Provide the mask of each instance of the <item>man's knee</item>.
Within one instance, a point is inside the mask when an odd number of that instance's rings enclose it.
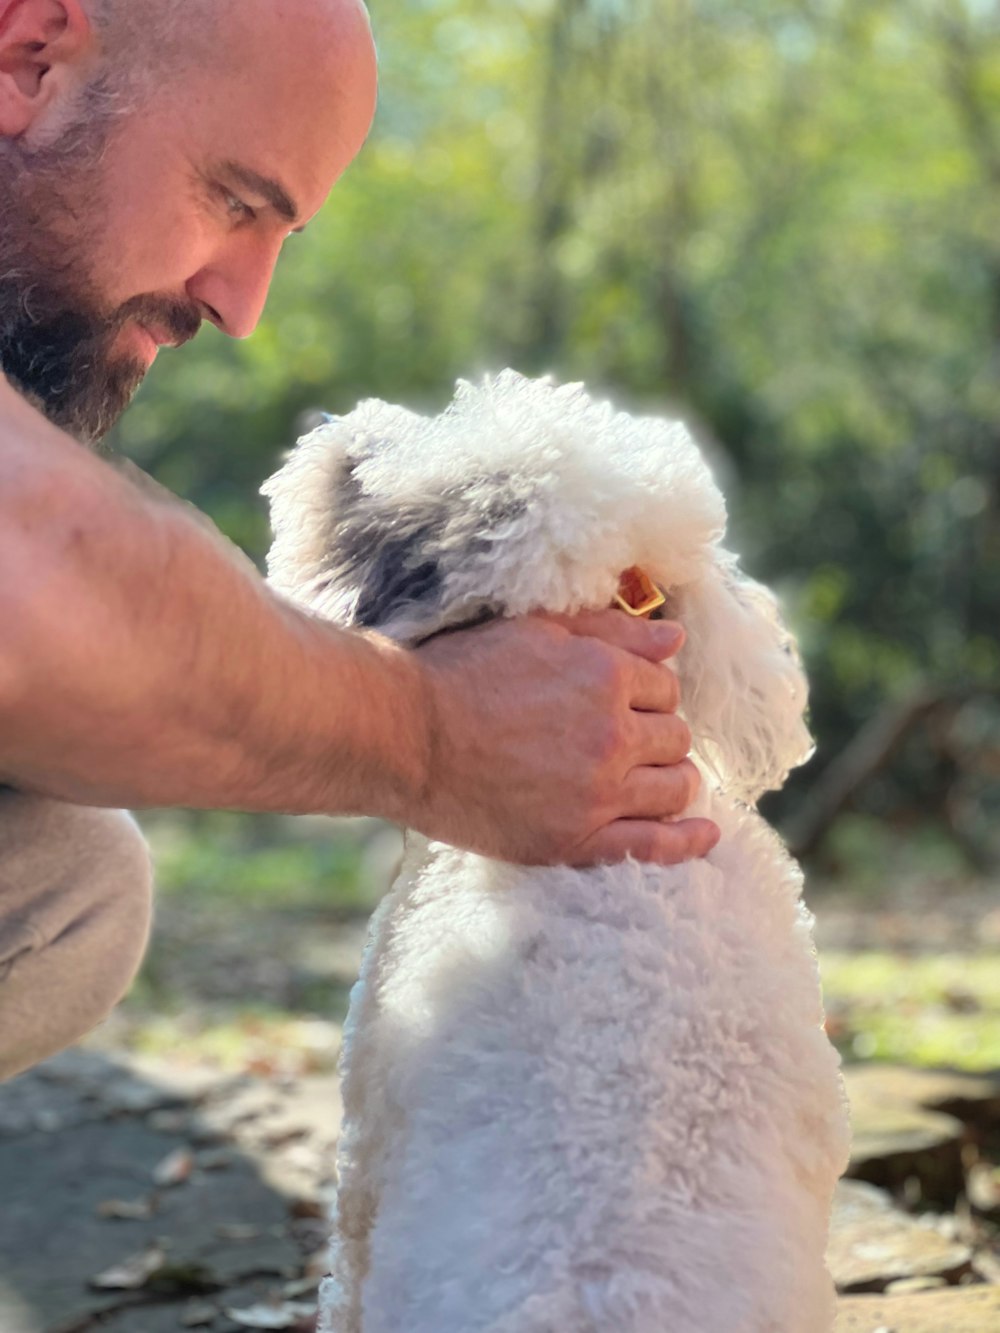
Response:
[[[130,985],[140,965],[148,937],[151,916],[152,876],[146,843],[134,822],[124,812],[83,808],[14,793],[0,793],[0,1078],[7,1077],[70,1044],[105,1018]]]

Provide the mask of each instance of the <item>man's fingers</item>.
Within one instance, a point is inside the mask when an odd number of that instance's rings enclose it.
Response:
[[[632,761],[635,766],[652,766],[677,765],[690,754],[692,743],[689,725],[675,713],[643,712],[634,713],[630,739],[629,752],[633,757]]]
[[[666,865],[672,865],[705,857],[719,841],[720,831],[713,822],[700,817],[668,823],[642,820],[618,820],[607,826],[582,846],[574,860],[574,864],[617,863],[630,856],[640,861]]]
[[[650,662],[659,662],[674,655],[683,644],[685,635],[682,626],[673,621],[650,621],[630,616],[618,609],[581,612],[574,616],[549,616],[572,634],[596,638]]]
[[[662,664],[631,658],[631,672],[633,679],[630,689],[630,706],[636,710],[661,713],[674,713],[678,707],[680,700],[680,685],[676,673],[669,667]]]
[[[688,759],[666,767],[639,767],[631,772],[622,790],[623,805],[621,814],[628,819],[655,820],[679,815],[691,805],[700,790],[701,778],[695,765]]]

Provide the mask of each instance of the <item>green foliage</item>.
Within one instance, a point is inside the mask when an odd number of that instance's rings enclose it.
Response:
[[[808,657],[822,765],[874,712],[921,680],[946,690],[993,688],[1000,664],[995,628],[1000,572],[997,332],[1000,316],[1000,17],[980,0],[609,0],[375,0],[374,19],[382,60],[382,101],[375,134],[318,219],[287,247],[265,321],[252,340],[237,346],[210,332],[159,367],[121,428],[119,444],[167,485],[199,504],[259,560],[266,548],[266,518],[255,493],[309,409],[346,410],[367,394],[435,408],[448,397],[455,376],[505,364],[587,380],[627,406],[685,414],[711,449],[732,504],[736,540],[753,570],[782,588]],[[943,768],[904,757],[861,803],[882,818],[915,804],[943,808],[948,788]]]
[[[279,909],[285,912],[320,912],[331,918],[368,913],[387,886],[393,848],[383,853],[378,826],[370,822],[239,815],[224,813],[161,812],[143,817],[142,823],[155,859],[158,896],[166,899],[195,891],[202,905],[225,910]]]
[[[831,1026],[831,1033],[848,1060],[870,1059],[907,1064],[955,1067],[981,1071],[996,1069],[1000,1063],[1000,958],[995,952],[972,956],[952,953],[912,957],[889,953],[840,954],[831,952],[822,956],[824,990],[828,1008],[840,1016]]]
[[[837,882],[864,897],[875,902],[888,881],[894,884],[930,882],[960,882],[968,875],[961,851],[939,826],[930,823],[900,832],[874,815],[849,812],[841,816],[832,830],[828,842],[828,855],[837,869]]]

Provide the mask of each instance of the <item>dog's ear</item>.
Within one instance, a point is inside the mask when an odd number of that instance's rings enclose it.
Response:
[[[479,568],[492,563],[497,544],[525,512],[525,501],[504,473],[472,477],[467,483],[435,488],[428,486],[399,487],[400,472],[392,469],[399,446],[392,432],[394,417],[383,432],[359,431],[349,419],[333,419],[298,443],[281,470],[261,488],[270,501],[274,541],[268,558],[269,578],[274,587],[317,614],[343,625],[377,629],[403,642],[418,643],[438,632],[504,613],[501,601],[483,595]],[[384,409],[398,417],[400,409]]]
[[[294,474],[292,464],[310,456],[301,448],[284,470],[267,484],[276,536],[269,559],[271,582],[318,613],[350,626],[382,629],[398,621],[434,624],[438,617],[442,590],[442,570],[437,554],[437,540],[448,514],[445,506],[434,497],[390,507],[367,494],[357,479],[354,460],[348,455],[313,454],[313,467],[304,477]],[[291,492],[294,514],[289,515],[289,483],[299,483]]]
[[[374,551],[361,572],[361,583],[352,623],[363,628],[377,628],[391,622],[409,608],[423,607],[430,614],[439,602],[442,584],[441,570],[438,560],[421,558],[422,541],[428,529],[418,529],[406,534],[389,534]]]
[[[352,590],[350,625],[381,630],[404,624],[411,630],[435,624],[440,616],[443,587],[443,575],[438,543],[448,513],[443,503],[433,499],[392,508],[381,506],[363,493],[353,477],[342,482],[341,524],[330,532],[326,554],[326,576],[329,586]]]
[[[352,477],[353,468],[349,454],[354,437],[342,419],[330,418],[325,424],[300,439],[276,473],[265,482],[260,491],[269,501],[273,541],[267,558],[269,582],[286,597],[332,619],[343,620],[343,607],[338,604],[322,604],[328,583],[328,552],[342,512],[344,484]]]
[[[676,611],[688,634],[678,664],[684,713],[692,730],[694,752],[728,792],[752,805],[767,791],[780,788],[791,769],[806,761],[814,746],[805,722],[808,688],[794,639],[783,623],[774,594],[740,572],[735,558],[719,549],[714,569],[681,590]]]

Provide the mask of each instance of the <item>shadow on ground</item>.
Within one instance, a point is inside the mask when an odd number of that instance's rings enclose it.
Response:
[[[0,1328],[5,1333],[165,1333],[199,1327],[222,1333],[248,1327],[311,1328],[318,1279],[324,1268],[325,1223],[339,1120],[336,1078],[310,1079],[308,1087],[173,1068],[130,1059],[126,1063],[99,1052],[72,1050],[0,1088]]]

